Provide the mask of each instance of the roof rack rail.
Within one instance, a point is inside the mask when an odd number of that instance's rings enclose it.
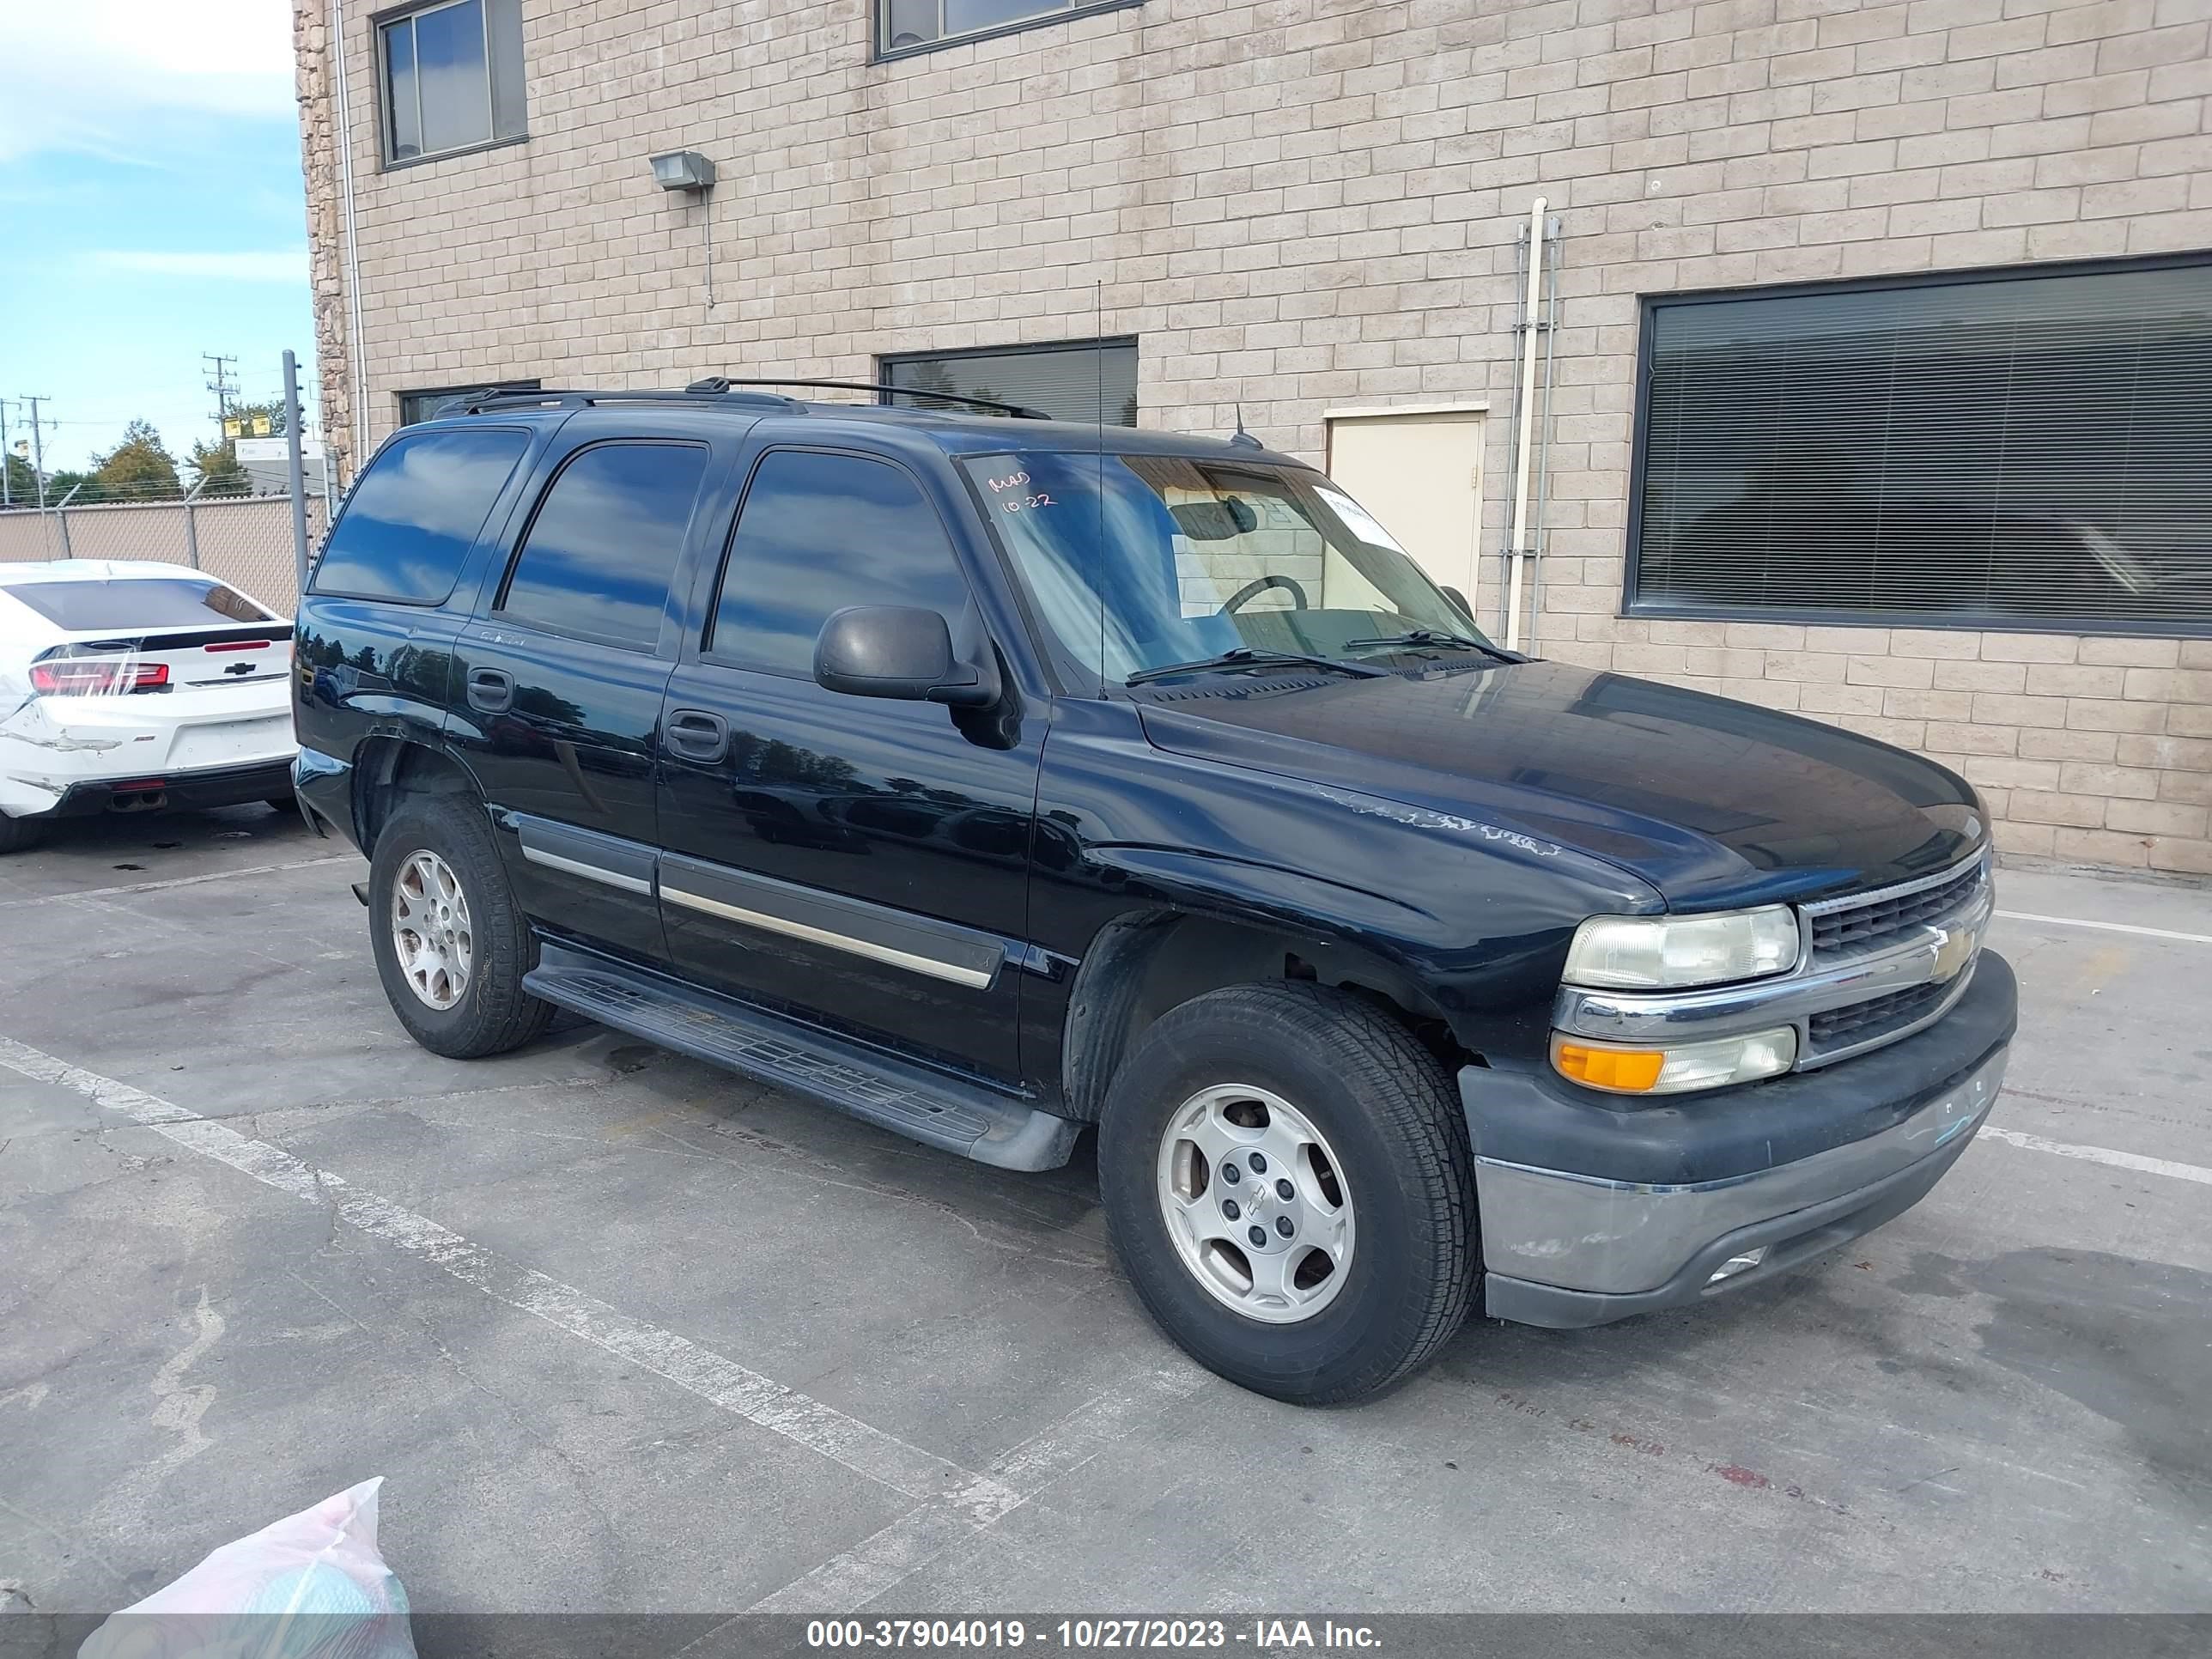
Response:
[[[695,389],[592,390],[496,388],[459,395],[440,405],[434,417],[459,414],[473,414],[492,410],[536,407],[583,408],[602,404],[635,402],[696,404],[705,393]],[[796,398],[761,392],[742,392],[735,395],[754,404],[788,410],[804,410],[805,404]]]
[[[921,398],[1000,411],[1016,419],[1052,420],[1050,414],[1030,407],[997,400],[878,382],[772,377],[736,378],[713,376],[692,383],[685,391],[701,395],[719,393],[738,387],[785,386],[870,392],[884,394]]]

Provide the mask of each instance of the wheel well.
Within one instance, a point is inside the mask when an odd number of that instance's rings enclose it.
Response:
[[[421,743],[401,738],[371,738],[355,757],[353,809],[359,844],[364,854],[373,857],[377,838],[406,796],[422,794],[473,793],[475,781],[454,758]]]
[[[1167,911],[1120,919],[1103,929],[1077,973],[1063,1036],[1064,1109],[1079,1121],[1097,1120],[1114,1076],[1146,1030],[1170,1009],[1206,993],[1235,984],[1299,980],[1340,988],[1377,1008],[1407,1030],[1451,1070],[1476,1059],[1455,1042],[1442,1012],[1410,974],[1373,952],[1354,946],[1242,923]]]

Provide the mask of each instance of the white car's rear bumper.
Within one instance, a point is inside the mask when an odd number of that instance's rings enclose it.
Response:
[[[288,678],[255,685],[155,696],[34,698],[0,721],[0,811],[18,818],[103,811],[112,804],[197,805],[256,799],[289,788],[285,780],[295,751]],[[259,786],[264,775],[273,781],[266,790]]]

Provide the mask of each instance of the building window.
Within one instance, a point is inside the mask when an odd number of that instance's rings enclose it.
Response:
[[[2212,633],[2212,259],[2197,258],[1647,301],[1627,607],[1634,614],[2099,631]]]
[[[458,398],[494,392],[538,391],[542,383],[536,379],[477,382],[463,386],[404,392],[398,394],[399,426],[409,426],[437,417],[442,407]]]
[[[1137,0],[878,0],[878,53],[889,56],[937,45],[1135,3]]]
[[[880,357],[881,381],[915,391],[953,393],[1032,408],[1060,421],[1135,426],[1137,418],[1137,342],[1127,337],[1036,346]],[[928,404],[886,396],[882,401]],[[939,404],[939,409],[957,410],[958,405]]]
[[[402,163],[524,137],[526,119],[520,0],[437,0],[377,26],[386,164]]]

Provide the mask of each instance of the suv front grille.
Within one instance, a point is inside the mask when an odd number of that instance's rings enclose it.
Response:
[[[1808,1033],[1816,1054],[1875,1040],[1905,1029],[1933,1011],[1954,987],[1951,981],[1928,983],[1857,1004],[1814,1015],[1808,1022]]]
[[[1978,859],[1934,885],[1891,896],[1874,896],[1863,904],[1842,903],[1833,909],[1817,909],[1808,916],[1811,949],[1815,957],[1879,945],[1910,929],[1943,916],[1965,902],[1984,878],[1983,865]]]

